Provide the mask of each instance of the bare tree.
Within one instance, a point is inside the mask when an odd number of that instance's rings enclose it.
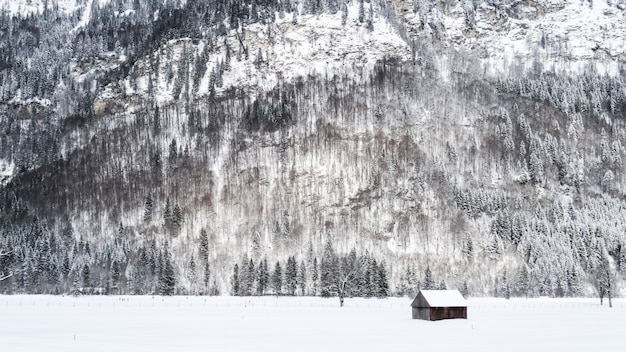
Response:
[[[357,259],[355,251],[347,257],[342,258],[340,267],[334,279],[330,284],[328,291],[333,294],[336,294],[340,302],[340,307],[344,307],[344,300],[346,296],[351,296],[359,294],[360,287],[359,286],[359,282],[360,274],[365,264],[364,260],[361,258]]]
[[[14,274],[14,272],[13,271],[9,271],[6,275],[3,268],[1,271],[0,269],[0,281],[3,281],[13,276]],[[8,255],[12,252],[0,251],[0,258],[4,256]]]

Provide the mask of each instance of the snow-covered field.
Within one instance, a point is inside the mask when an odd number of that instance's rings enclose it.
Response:
[[[272,297],[254,298],[220,297],[112,297],[10,296],[0,296],[0,345],[3,351],[250,351],[540,351],[580,351],[621,350],[626,343],[626,300],[615,300],[613,309],[600,305],[597,299],[469,299],[468,319],[431,322],[411,319],[410,299],[347,299],[345,307],[339,308],[337,299]]]

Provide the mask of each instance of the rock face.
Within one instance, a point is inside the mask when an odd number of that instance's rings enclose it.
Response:
[[[392,293],[411,294],[419,282],[421,287],[447,286],[483,295],[581,295],[603,290],[626,271],[626,220],[623,169],[626,103],[623,73],[626,25],[623,3],[551,1],[462,1],[324,2],[320,9],[311,2],[283,5],[234,2],[223,11],[193,2],[99,2],[89,6],[40,9],[28,20],[18,21],[3,13],[1,27],[11,55],[0,57],[2,72],[0,119],[1,248],[17,247],[0,268],[25,267],[22,273],[0,287],[2,291],[69,292],[73,284],[111,292],[172,293],[171,275],[175,275],[177,293],[231,292],[234,264],[284,263],[289,256],[304,264],[306,293],[321,283],[313,281],[314,261],[328,255],[328,243],[340,255],[355,250],[386,268]],[[26,114],[23,106],[44,101]],[[41,275],[36,263],[49,268]]]

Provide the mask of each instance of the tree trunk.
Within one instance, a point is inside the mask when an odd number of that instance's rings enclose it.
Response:
[[[343,307],[344,305],[344,300],[346,281],[342,282],[339,288],[338,293],[339,298],[340,302],[340,307]]]

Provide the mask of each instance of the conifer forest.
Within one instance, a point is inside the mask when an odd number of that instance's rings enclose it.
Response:
[[[624,291],[626,267],[626,59],[626,0],[493,0],[0,0],[0,294],[274,295],[307,295],[339,298],[413,296],[418,289],[454,288],[469,296],[527,297],[618,296]]]

